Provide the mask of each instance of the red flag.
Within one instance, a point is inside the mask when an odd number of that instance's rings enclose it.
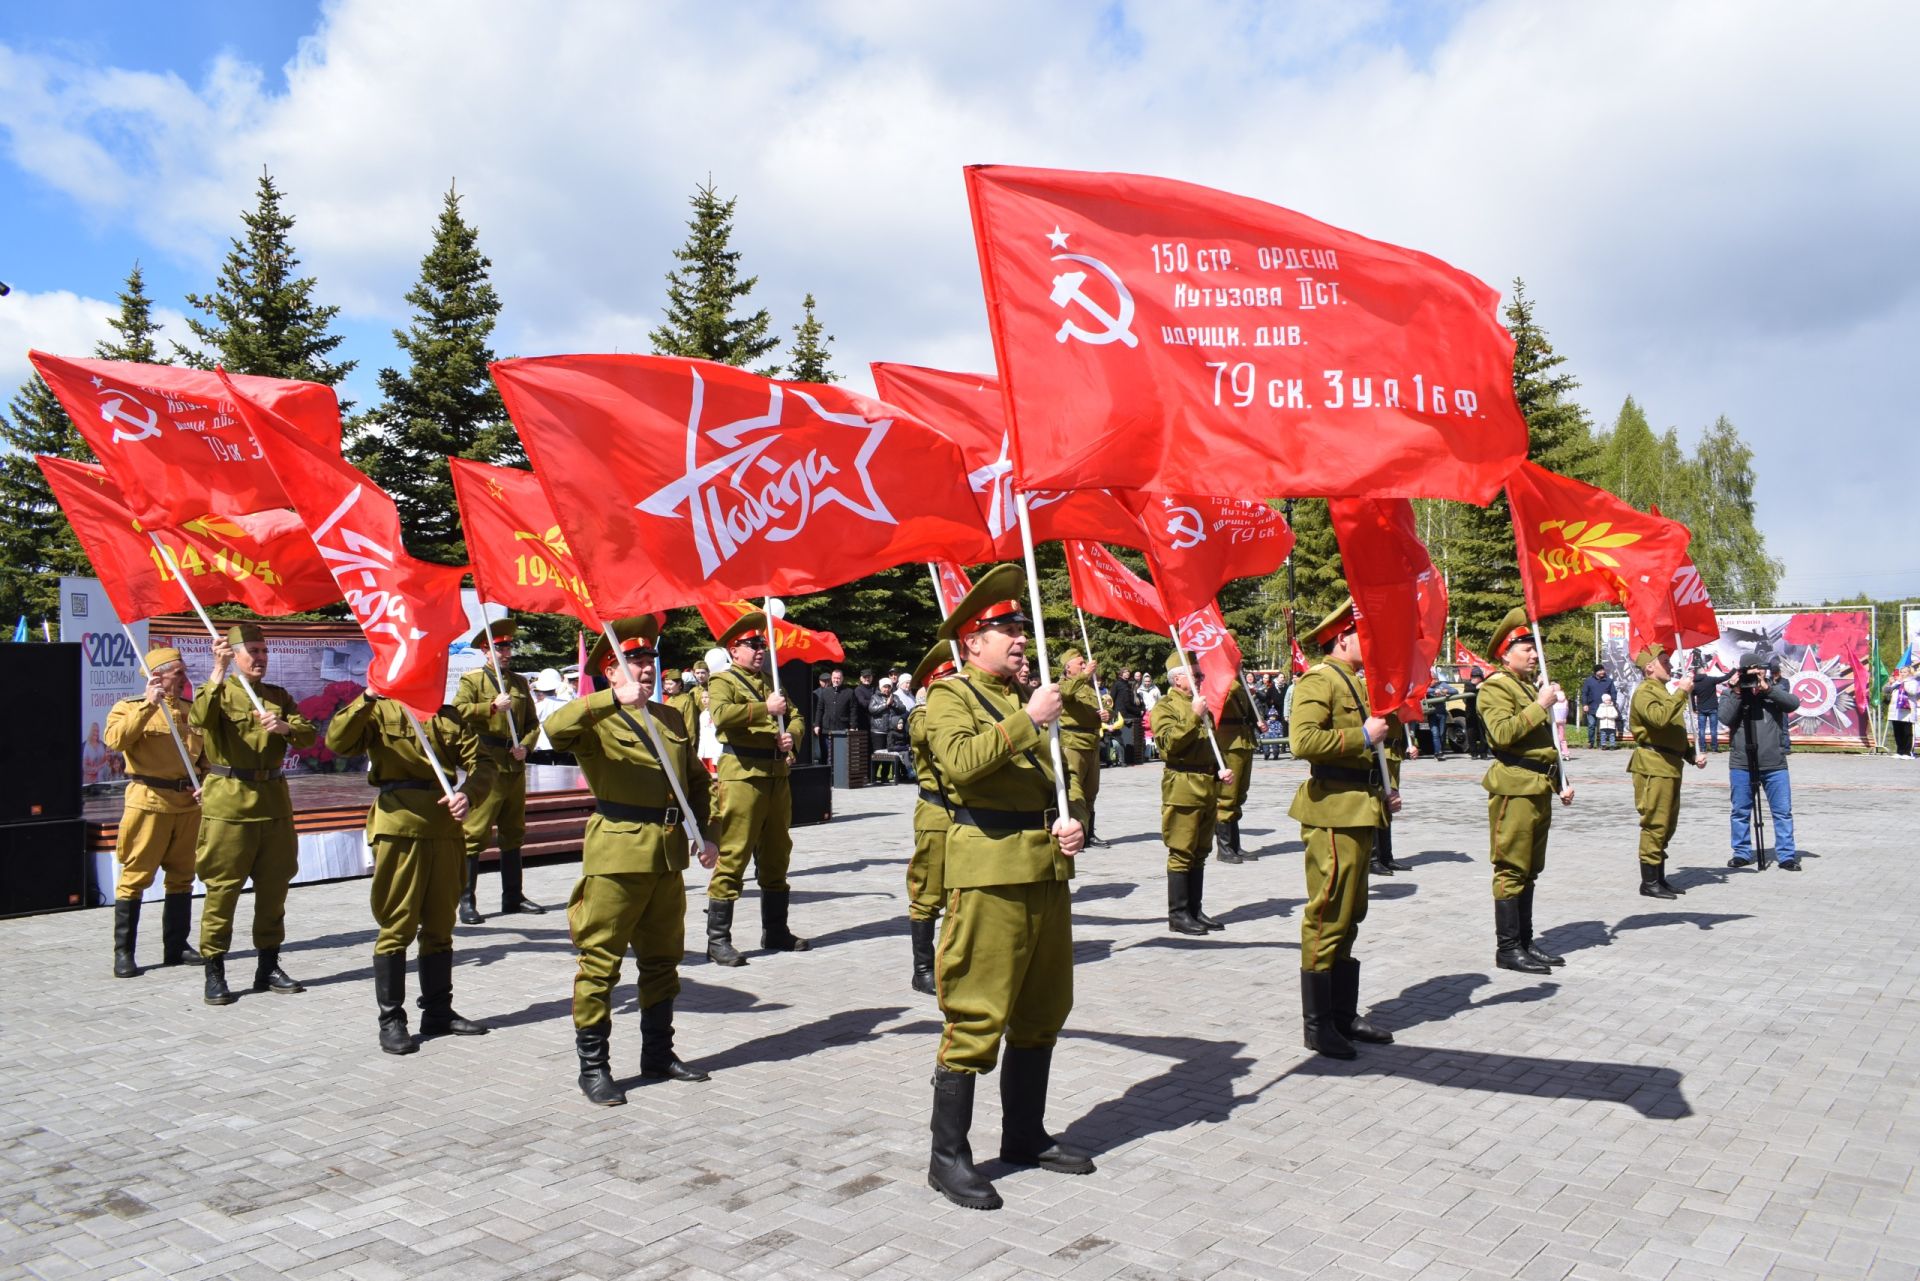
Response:
[[[1353,596],[1371,708],[1380,716],[1410,708],[1417,720],[1421,701],[1431,682],[1431,669],[1443,646],[1448,603],[1445,586],[1418,534],[1411,503],[1404,499],[1330,499],[1329,514],[1338,542],[1349,588]]]
[[[529,470],[494,466],[458,458],[448,458],[476,588],[483,600],[523,611],[572,614],[597,631],[601,624],[593,611],[591,599],[544,488]]]
[[[1476,671],[1483,675],[1489,675],[1496,669],[1468,647],[1456,640],[1454,644],[1454,665],[1466,668],[1470,674]]]
[[[775,622],[775,642],[780,661],[827,662],[844,662],[844,650],[835,633],[808,629],[790,621],[782,619]],[[743,601],[701,602],[696,606],[716,640],[737,618],[761,608],[760,604]]]
[[[1242,652],[1224,621],[1216,601],[1208,604],[1205,609],[1186,615],[1180,620],[1179,642],[1189,661],[1205,678],[1200,687],[1203,697],[1216,722],[1223,716],[1231,684],[1238,678],[1242,663]]]
[[[934,572],[936,602],[943,618],[948,617],[972,587],[968,577],[960,566],[947,559],[931,562]]]
[[[1690,648],[1716,642],[1721,634],[1717,617],[1707,589],[1693,561],[1688,557],[1676,571],[1672,585],[1673,628],[1678,648]],[[1656,517],[1663,516],[1657,504],[1651,504],[1649,513]]]
[[[1304,674],[1310,667],[1310,661],[1296,638],[1291,641],[1291,662],[1292,670],[1295,675]]]
[[[1672,611],[1672,578],[1685,561],[1690,535],[1685,526],[1664,517],[1642,513],[1606,491],[1526,462],[1508,478],[1507,488],[1524,592],[1533,621],[1597,602],[1616,600],[1638,619],[1645,635],[1656,638],[1662,630],[1661,615]]]
[[[241,517],[253,530],[227,517],[206,515],[178,527],[153,530],[202,603],[239,603],[261,615],[281,615],[321,608],[340,600],[340,591],[303,530],[296,525],[274,528],[270,522]],[[190,603],[173,568],[126,506],[123,496],[102,467],[43,455],[35,458],[123,623],[189,609]]]
[[[1127,623],[1156,634],[1171,635],[1171,627],[1161,604],[1159,592],[1100,544],[1069,539],[1063,544],[1074,604],[1090,614]]]
[[[1000,383],[989,375],[954,373],[900,364],[874,363],[870,366],[880,397],[940,431],[959,446],[967,468],[970,488],[981,496],[995,559],[1019,559],[1024,554],[1014,504],[1010,433],[1006,429]],[[1138,520],[1115,496],[1103,490],[1039,490],[1028,493],[1029,518],[1035,542],[1072,539],[1090,540],[1141,549],[1144,544]]]
[[[292,505],[235,410],[219,373],[117,361],[62,358],[35,351],[28,355],[84,438],[118,484],[133,515],[147,526],[179,525],[209,513],[239,514]],[[321,452],[339,454],[340,425],[335,392],[319,384],[233,374],[232,383],[257,402],[287,415]]]
[[[418,716],[430,716],[444,703],[450,646],[466,637],[470,629],[459,591],[467,566],[442,566],[420,561],[406,554],[394,500],[343,459],[314,445],[315,423],[298,430],[276,412],[235,390],[232,398],[342,592],[373,652],[366,683],[374,692],[401,702]]]
[[[965,171],[989,317],[1013,433],[1014,472],[1023,488],[1068,487],[1279,496],[1431,496],[1486,503],[1527,450],[1527,431],[1512,392],[1513,339],[1497,317],[1498,292],[1431,256],[1363,237],[1263,202],[1176,181],[1131,175],[983,166]]]
[[[1226,583],[1238,578],[1264,575],[1279,569],[1294,545],[1294,536],[1280,513],[1261,500],[1130,492],[1124,496],[1145,527],[1149,563],[1166,613],[1176,616],[1203,610]]]
[[[991,547],[957,447],[933,429],[888,406],[836,386],[780,383],[728,366],[669,357],[629,355],[578,355],[497,362],[491,371],[562,524],[598,610],[607,615],[631,615],[703,601],[816,592],[906,561],[985,559]]]

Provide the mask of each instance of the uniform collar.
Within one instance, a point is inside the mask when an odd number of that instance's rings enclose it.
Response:
[[[1009,678],[993,675],[969,661],[966,663],[965,672],[967,679],[980,683],[997,692],[1012,693],[1012,684]]]

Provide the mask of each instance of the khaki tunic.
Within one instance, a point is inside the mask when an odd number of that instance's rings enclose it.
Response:
[[[803,743],[804,722],[791,699],[784,724],[777,724],[765,706],[772,687],[762,675],[734,667],[709,679],[709,713],[722,746],[712,808],[714,836],[720,855],[707,889],[710,900],[737,900],[750,857],[761,890],[788,890],[792,809],[788,762],[777,746],[777,735],[783,730],[792,735],[796,752]]]
[[[1368,867],[1376,830],[1389,821],[1380,788],[1358,780],[1314,778],[1310,776],[1300,784],[1288,814],[1301,824],[1308,896],[1301,923],[1301,968],[1316,971],[1331,970],[1337,961],[1350,959],[1359,926],[1367,916]],[[1309,764],[1370,773],[1378,767],[1363,728],[1369,714],[1364,685],[1356,671],[1330,657],[1303,675],[1296,685],[1289,729],[1291,754]]]
[[[1634,783],[1635,805],[1640,819],[1639,862],[1650,865],[1663,864],[1679,820],[1681,783],[1685,767],[1694,754],[1687,728],[1688,695],[1668,690],[1663,680],[1641,680],[1630,702],[1629,723],[1636,746],[1627,766]]]
[[[947,910],[936,960],[937,992],[945,1023],[937,1061],[950,1070],[984,1074],[996,1065],[1001,1037],[1020,1048],[1052,1046],[1072,1006],[1071,861],[1048,830],[979,827],[956,816],[946,843]],[[969,665],[956,677],[936,682],[929,690],[924,726],[931,757],[950,805],[976,810],[1044,816],[1057,804],[1046,733],[1024,712],[1024,700],[1002,679]],[[1069,805],[1085,821],[1077,780],[1069,778]]]
[[[526,764],[511,754],[515,744],[531,751],[538,742],[541,728],[529,683],[520,674],[505,672],[512,716],[492,710],[492,701],[501,690],[490,664],[463,674],[453,699],[454,709],[477,735],[480,749],[493,766],[494,781],[481,800],[470,809],[462,825],[466,855],[477,856],[488,847],[496,831],[501,851],[520,850],[526,834]],[[512,728],[519,728],[519,739],[512,738]]]
[[[946,843],[951,826],[925,730],[925,705],[918,705],[908,716],[909,743],[920,788],[913,815],[914,849],[906,872],[910,920],[932,920],[938,917],[945,892],[944,868]]]
[[[619,979],[623,955],[631,948],[638,960],[641,1007],[674,998],[680,990],[678,969],[684,950],[686,898],[683,873],[693,852],[684,820],[670,828],[661,823],[596,812],[588,821],[583,846],[582,875],[569,899],[568,922],[578,957],[571,1009],[576,1027],[590,1027],[611,1018],[611,993]],[[550,715],[545,731],[556,749],[573,753],[597,801],[652,810],[676,810],[680,804],[649,738],[641,708],[621,709],[611,690],[574,700]],[[680,779],[696,815],[706,813],[710,802],[708,774],[696,756],[697,743],[679,708],[657,701],[647,705],[667,754],[667,765]]]
[[[374,954],[405,953],[417,938],[421,955],[451,951],[457,905],[464,886],[462,826],[446,807],[440,783],[416,735],[408,711],[397,702],[364,694],[335,713],[328,726],[325,743],[337,756],[368,756],[368,785],[381,789],[369,812],[364,830],[375,861],[369,902],[378,931]],[[495,782],[494,768],[466,717],[450,704],[420,724],[437,760],[451,781],[463,769],[468,775],[458,789],[476,806]]]
[[[256,781],[209,774],[202,782],[202,819],[196,855],[196,873],[205,887],[200,950],[207,958],[223,957],[229,949],[238,899],[250,877],[254,888],[253,944],[260,950],[277,949],[284,940],[284,914],[288,886],[298,869],[298,849],[289,790],[283,778]],[[210,764],[241,770],[281,770],[288,750],[310,747],[318,737],[315,726],[300,714],[290,694],[280,686],[256,683],[254,688],[263,705],[290,725],[289,735],[272,734],[260,725],[238,675],[217,684],[208,681],[197,690],[189,721],[204,734],[204,752]]]
[[[1206,731],[1190,694],[1175,687],[1159,699],[1150,713],[1151,730],[1164,766],[1162,778],[1162,837],[1168,851],[1167,871],[1183,874],[1204,863],[1212,846],[1221,791],[1229,790],[1221,783]]]
[[[1084,797],[1088,814],[1092,815],[1100,784],[1100,758],[1101,712],[1097,687],[1090,676],[1084,675],[1064,679],[1060,686],[1062,698],[1061,734],[1063,755]]]
[[[1498,754],[1523,757],[1551,768],[1552,776],[1494,759],[1482,781],[1489,796],[1489,823],[1494,899],[1511,899],[1524,893],[1544,868],[1559,761],[1553,738],[1551,712],[1537,702],[1538,687],[1503,670],[1488,677],[1479,690],[1478,709],[1490,748]]]
[[[186,784],[189,777],[167,722],[171,720],[194,759],[196,771],[205,772],[201,734],[190,726],[187,703],[166,694],[163,708],[147,702],[144,697],[121,700],[110,709],[102,737],[108,750],[124,753],[128,778],[114,856],[121,867],[115,893],[116,900],[138,900],[163,868],[166,894],[188,893],[192,890],[201,808],[190,787],[155,787],[139,781],[139,777]]]
[[[1243,682],[1236,678],[1231,687],[1216,733],[1227,768],[1233,772],[1234,780],[1230,786],[1222,787],[1217,806],[1217,817],[1219,822],[1234,822],[1242,816],[1249,791],[1258,735],[1259,715]]]

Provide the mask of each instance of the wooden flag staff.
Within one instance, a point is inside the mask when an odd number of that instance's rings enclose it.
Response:
[[[1027,494],[1020,490],[1016,495],[1016,508],[1022,539],[1039,673],[1042,685],[1052,683],[1051,678],[1037,573],[1037,565],[1029,515]],[[1050,725],[1050,752],[1054,768],[1058,814],[1063,818],[1070,817],[1065,761],[1061,740],[1060,717],[1056,716]]]

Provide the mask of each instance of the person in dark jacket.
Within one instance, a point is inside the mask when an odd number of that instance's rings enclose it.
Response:
[[[1695,723],[1695,743],[1698,750],[1716,752],[1720,751],[1721,727],[1718,715],[1720,687],[1729,677],[1729,673],[1714,674],[1696,667],[1691,697]]]
[[[817,750],[816,759],[821,763],[829,763],[832,758],[833,735],[837,732],[845,732],[852,728],[854,719],[853,707],[855,699],[853,690],[845,686],[844,670],[836,667],[829,673],[827,685],[817,688],[814,695],[813,725]]]
[[[881,757],[879,753],[890,751],[896,716],[892,680],[883,678],[867,702],[868,712],[868,732],[872,764],[872,782],[877,785],[894,782],[894,769],[890,759]]]
[[[1623,702],[1616,684],[1603,665],[1596,665],[1592,674],[1583,681],[1581,689],[1581,704],[1590,748],[1599,746],[1599,729],[1596,712],[1602,703],[1604,695],[1611,695],[1614,703],[1619,706]]]
[[[1787,760],[1787,718],[1798,710],[1798,700],[1789,687],[1777,679],[1765,654],[1743,654],[1737,674],[1723,685],[1717,709],[1719,723],[1728,728],[1731,839],[1733,852],[1727,866],[1738,869],[1757,865],[1752,832],[1758,794],[1763,792],[1774,822],[1777,859],[1782,871],[1799,871]],[[1758,865],[1765,867],[1763,850]]]
[[[1123,727],[1121,736],[1123,765],[1135,765],[1141,760],[1143,709],[1131,671],[1123,669],[1118,680],[1111,688],[1115,710],[1121,719]]]

